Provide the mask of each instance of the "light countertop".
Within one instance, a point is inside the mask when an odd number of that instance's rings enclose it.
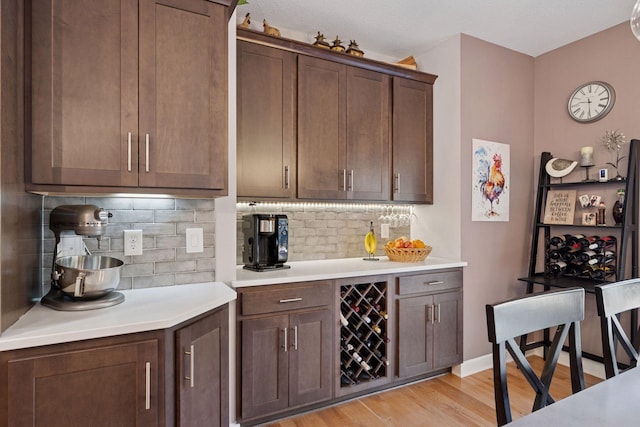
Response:
[[[411,263],[391,262],[386,256],[381,256],[378,261],[366,261],[361,258],[338,259],[309,261],[300,261],[287,263],[291,268],[272,271],[256,272],[244,269],[241,265],[237,267],[236,280],[232,281],[232,286],[235,288],[318,280],[336,279],[385,274],[395,274],[463,267],[468,264],[463,261],[453,260],[434,257],[427,257],[424,262]]]
[[[224,283],[214,282],[196,284],[118,291],[125,295],[125,301],[113,307],[84,311],[58,311],[45,307],[38,303],[34,306],[0,336],[0,351],[16,349],[125,334],[169,328],[236,299],[236,292]]]

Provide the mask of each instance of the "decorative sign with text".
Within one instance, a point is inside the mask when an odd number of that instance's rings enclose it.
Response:
[[[546,224],[559,224],[570,225],[574,223],[574,216],[576,200],[576,190],[551,190],[547,192],[547,197],[543,223]]]

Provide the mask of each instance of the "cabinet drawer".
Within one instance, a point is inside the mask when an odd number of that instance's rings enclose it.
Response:
[[[331,281],[315,281],[297,285],[277,285],[271,286],[265,285],[259,290],[241,291],[240,313],[245,316],[258,314],[279,312],[305,308],[330,305],[332,300]]]
[[[396,293],[399,295],[404,295],[430,292],[447,290],[462,287],[462,269],[449,270],[423,274],[401,276],[397,278],[397,286]]]

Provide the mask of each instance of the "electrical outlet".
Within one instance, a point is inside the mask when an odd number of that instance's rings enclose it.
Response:
[[[186,253],[199,253],[203,252],[203,228],[186,228]]]
[[[143,237],[142,230],[124,230],[124,256],[143,255]]]
[[[60,243],[59,241],[56,257],[66,256],[86,255],[85,248],[82,236],[65,236],[60,238]]]

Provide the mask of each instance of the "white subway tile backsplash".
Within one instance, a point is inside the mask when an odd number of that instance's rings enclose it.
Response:
[[[215,279],[214,236],[215,201],[211,199],[193,199],[114,197],[53,197],[45,196],[43,200],[43,261],[42,274],[43,292],[48,292],[54,245],[54,236],[48,227],[49,216],[52,209],[63,204],[93,204],[106,210],[113,215],[108,220],[107,232],[98,250],[96,238],[85,238],[84,242],[92,253],[119,258],[125,262],[122,273],[119,289],[143,288],[210,281]],[[124,230],[139,229],[143,230],[143,254],[139,256],[124,256]],[[194,227],[197,218],[201,221],[195,226],[204,229],[204,249],[202,253],[186,254],[185,229]]]
[[[242,219],[243,215],[253,213],[282,213],[287,215],[289,222],[289,261],[332,259],[360,257],[366,256],[364,245],[364,237],[369,230],[369,223],[373,220],[375,233],[380,237],[380,217],[387,209],[390,213],[392,208],[351,205],[347,207],[326,205],[320,206],[309,204],[266,206],[259,204],[255,208],[239,203],[237,215],[237,231],[238,237],[237,264],[242,264],[242,248],[243,240]],[[391,237],[395,238],[402,235],[410,236],[410,226],[391,227]],[[387,240],[379,238],[377,255],[384,255],[383,245]],[[408,207],[397,208],[398,211],[412,209]]]

